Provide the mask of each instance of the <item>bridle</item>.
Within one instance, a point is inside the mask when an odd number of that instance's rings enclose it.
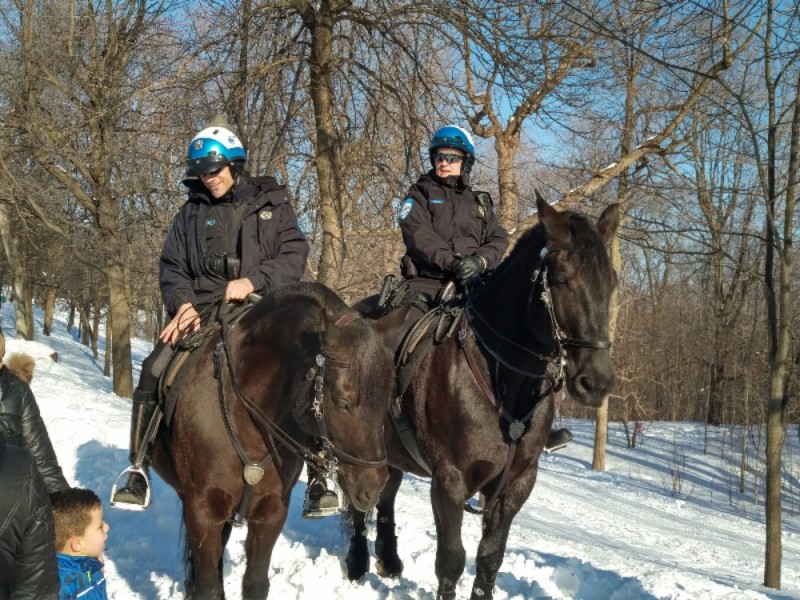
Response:
[[[566,252],[570,251],[570,247],[557,247],[550,251],[546,245],[540,251],[539,263],[532,273],[530,278],[531,284],[527,300],[525,314],[526,324],[531,332],[534,329],[530,321],[537,283],[542,287],[541,300],[547,309],[550,319],[551,334],[556,345],[558,354],[563,355],[565,346],[572,346],[593,349],[610,349],[612,345],[611,340],[591,340],[567,337],[563,334],[557,320],[555,313],[552,294],[548,282],[546,260],[548,253]]]
[[[564,335],[556,316],[552,292],[548,283],[546,258],[548,254],[569,251],[569,247],[557,247],[551,251],[545,245],[539,253],[539,260],[529,279],[530,283],[524,314],[525,326],[538,342],[550,350],[546,353],[538,352],[511,339],[499,331],[475,306],[475,300],[487,291],[491,283],[476,291],[467,298],[465,311],[474,333],[484,350],[498,362],[513,371],[530,378],[547,378],[553,380],[554,389],[559,389],[564,380],[566,369],[566,348],[571,346],[592,349],[610,349],[613,343],[609,340],[594,340],[568,337]],[[495,346],[506,347],[518,353],[555,367],[556,375],[543,374],[515,363],[501,351],[497,350]],[[539,297],[547,310],[551,343],[542,341],[535,335],[536,327],[532,321],[533,307],[540,289]],[[507,270],[498,274],[498,279],[506,276]],[[489,336],[500,343],[494,344],[490,343]]]
[[[335,447],[328,434],[325,417],[325,367],[349,368],[349,364],[334,360],[319,352],[315,357],[315,364],[310,367],[301,385],[281,416],[303,396],[313,389],[313,397],[310,410],[316,422],[323,451],[316,454],[295,439],[266,415],[262,409],[244,395],[231,359],[228,335],[229,328],[224,317],[226,303],[220,306],[221,339],[216,345],[214,355],[214,375],[218,382],[219,397],[224,423],[230,439],[244,466],[243,475],[246,484],[235,525],[241,525],[247,513],[252,487],[262,480],[266,464],[275,459],[279,448],[278,444],[273,444],[273,449],[259,462],[252,460],[242,445],[236,433],[231,420],[224,391],[223,356],[227,365],[232,387],[236,397],[244,406],[254,423],[294,454],[310,464],[327,476],[333,476],[341,462],[365,468],[382,468],[388,464],[386,453],[376,460],[364,460]],[[349,312],[336,321],[336,326],[345,327],[360,315]]]

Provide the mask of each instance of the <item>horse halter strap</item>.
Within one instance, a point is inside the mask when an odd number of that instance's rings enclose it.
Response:
[[[531,310],[538,281],[542,288],[541,298],[550,318],[551,332],[557,348],[558,354],[563,362],[564,346],[571,346],[592,349],[610,349],[612,345],[611,340],[589,340],[564,336],[556,318],[552,295],[548,284],[546,258],[549,253],[568,251],[569,247],[557,247],[550,251],[546,245],[541,249],[539,262],[530,277],[531,284],[527,301],[525,315],[526,323],[532,332],[533,327],[530,321]]]
[[[386,455],[375,461],[367,461],[335,448],[328,437],[323,416],[324,388],[324,369],[326,362],[340,366],[347,366],[327,359],[320,353],[315,358],[316,366],[312,366],[305,378],[305,382],[298,391],[296,397],[306,392],[313,381],[314,385],[314,400],[312,408],[321,428],[324,449],[335,457],[331,460],[326,460],[310,452],[306,447],[295,440],[275,423],[256,405],[243,394],[231,358],[228,341],[228,327],[223,316],[228,309],[221,307],[220,311],[221,329],[221,340],[216,346],[214,356],[214,375],[217,379],[220,402],[224,423],[232,443],[244,466],[243,475],[246,483],[242,501],[239,510],[239,517],[233,521],[234,525],[240,526],[247,513],[252,489],[263,477],[266,464],[277,456],[278,446],[274,445],[272,450],[258,464],[251,460],[242,446],[231,422],[224,391],[222,358],[225,357],[234,393],[250,415],[251,419],[296,455],[322,469],[329,470],[336,468],[339,458],[348,463],[367,468],[380,468],[387,465]],[[351,311],[338,319],[336,324],[343,327],[350,323],[360,315]]]
[[[378,460],[364,460],[334,447],[328,435],[324,417],[324,380],[326,364],[346,368],[345,364],[328,359],[322,354],[317,354],[315,358],[315,366],[311,367],[305,377],[307,382],[313,382],[314,396],[311,407],[311,411],[315,418],[320,432],[320,438],[326,452],[330,452],[334,457],[331,461],[326,461],[312,454],[306,457],[315,464],[321,460],[326,471],[330,471],[338,465],[338,457],[349,464],[366,468],[381,468],[387,464],[387,458],[385,454]],[[351,315],[355,314],[354,318],[360,315],[353,313],[348,313]],[[354,319],[350,318],[347,323]]]

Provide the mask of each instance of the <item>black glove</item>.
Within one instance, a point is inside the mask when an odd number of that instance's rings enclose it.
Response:
[[[486,266],[485,259],[476,255],[472,255],[461,259],[456,262],[453,268],[456,277],[461,284],[466,283],[476,278],[485,270]]]

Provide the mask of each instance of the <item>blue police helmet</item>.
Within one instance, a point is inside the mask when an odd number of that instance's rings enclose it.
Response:
[[[229,164],[239,161],[243,164],[246,159],[246,152],[239,138],[227,128],[220,126],[212,126],[204,129],[195,135],[189,145],[186,166],[186,176],[191,177],[198,177],[217,170]]]
[[[437,130],[432,137],[429,147],[429,156],[431,165],[435,167],[434,158],[437,149],[444,148],[451,148],[460,150],[464,152],[466,156],[462,172],[468,173],[473,165],[475,156],[475,147],[471,135],[464,129],[460,127],[452,125],[448,125]]]

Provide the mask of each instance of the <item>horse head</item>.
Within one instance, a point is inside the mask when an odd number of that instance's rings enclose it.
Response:
[[[619,204],[613,204],[605,209],[595,225],[586,216],[570,211],[560,212],[553,208],[537,192],[537,205],[540,225],[544,233],[545,245],[540,249],[538,263],[533,272],[532,283],[539,293],[538,300],[545,305],[544,320],[549,322],[546,326],[537,328],[538,338],[545,330],[551,342],[564,358],[568,391],[573,398],[583,404],[594,407],[600,406],[616,381],[610,355],[609,326],[609,306],[617,278],[606,248],[619,224]],[[537,310],[532,305],[528,310]]]
[[[371,323],[354,313],[337,311],[337,316],[327,316],[321,332],[321,353],[316,358],[317,368],[316,393],[317,415],[317,435],[329,441],[331,452],[338,468],[338,479],[350,503],[359,510],[366,511],[375,505],[388,477],[384,440],[383,423],[394,388],[394,368],[390,353]]]

